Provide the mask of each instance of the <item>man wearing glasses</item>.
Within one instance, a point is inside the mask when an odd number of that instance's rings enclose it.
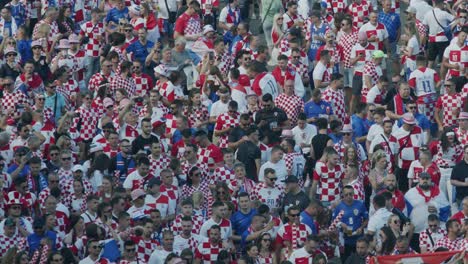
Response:
[[[279,228],[276,238],[276,244],[283,246],[286,250],[286,255],[290,255],[294,251],[300,248],[305,245],[308,236],[312,234],[312,230],[307,225],[300,223],[300,208],[296,206],[292,206],[288,208],[287,213],[288,222]]]
[[[354,195],[355,191],[353,187],[349,185],[345,185],[342,194],[344,199],[338,204],[333,213],[333,219],[335,219],[342,210],[344,212],[343,216],[341,220],[341,226],[344,236],[344,243],[345,249],[344,254],[341,258],[344,260],[353,253],[355,252],[355,246],[358,238],[363,235],[365,227],[368,221],[368,213],[366,208],[363,202],[354,199]]]
[[[271,211],[278,211],[281,205],[281,203],[284,193],[284,189],[283,185],[276,184],[277,178],[275,169],[269,168],[264,168],[264,181],[259,183],[254,189],[251,194],[251,200],[257,202],[257,204],[262,203],[267,204]]]
[[[428,228],[421,232],[419,237],[419,241],[421,253],[432,252],[432,251],[437,248],[434,247],[437,242],[441,239],[447,235],[447,231],[441,228],[440,225],[440,221],[438,216],[434,214],[430,214],[428,217]]]
[[[102,81],[107,80],[108,83],[110,83],[115,74],[112,70],[112,62],[107,59],[103,61],[101,71],[96,73],[93,75],[89,77],[88,86],[88,90],[92,92],[97,93],[102,82]]]
[[[143,264],[143,260],[136,257],[136,246],[134,241],[132,240],[126,240],[124,243],[124,250],[122,256],[122,258],[119,263],[124,264],[129,264],[142,262]]]
[[[15,235],[20,235],[26,238],[28,235],[33,233],[32,223],[22,216],[22,204],[20,200],[19,195],[14,195],[16,193],[12,192],[8,194],[6,201],[7,214],[6,215],[7,218],[0,222],[0,236],[5,234],[5,225],[7,225],[7,219],[13,220],[16,226],[14,231]]]
[[[79,264],[92,264],[97,263],[106,264],[111,263],[106,258],[100,257],[103,246],[98,240],[90,240],[87,245],[87,251],[89,255],[84,259],[79,262]]]

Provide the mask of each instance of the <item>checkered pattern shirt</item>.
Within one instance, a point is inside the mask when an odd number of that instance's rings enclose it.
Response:
[[[209,184],[216,184],[219,182],[225,182],[227,183],[236,178],[235,175],[234,171],[225,166],[223,166],[215,169],[211,177],[210,178]]]
[[[292,94],[294,95],[289,96],[283,93],[278,96],[275,100],[275,105],[279,108],[283,109],[287,115],[289,120],[291,121],[291,125],[293,126],[297,123],[298,114],[304,112],[304,101],[299,96]]]
[[[287,39],[288,38],[283,38],[280,43],[279,47],[280,51],[280,54],[284,54],[288,52],[289,50],[289,43]]]
[[[327,3],[327,9],[328,13],[335,14],[339,13],[343,13],[346,11],[347,5],[347,1],[345,0],[328,0]]]
[[[15,91],[11,93],[6,90],[4,90],[3,97],[1,100],[2,106],[2,110],[3,114],[7,114],[7,113],[10,109],[15,111],[11,113],[16,115],[20,113],[20,109],[16,107],[19,105],[23,105],[24,106],[29,105],[29,101],[26,95],[22,92],[18,90],[15,90]],[[23,107],[22,110],[26,110]]]
[[[415,22],[416,26],[417,30],[418,30],[419,36],[426,36],[428,31],[428,30],[427,26],[422,23],[421,21],[416,19],[416,24]]]
[[[148,157],[150,161],[150,173],[156,177],[158,178],[160,177],[160,173],[163,169],[168,168],[169,164],[171,160],[169,157],[162,153],[158,159],[156,159],[151,155],[148,156]]]
[[[240,117],[240,113],[236,112],[233,117],[228,113],[224,113],[218,116],[215,126],[215,130],[222,130],[231,127],[235,127],[239,125]],[[228,134],[224,134],[226,135],[219,136],[219,148],[227,148],[228,146]],[[209,155],[206,151],[202,152],[200,153],[205,153]]]
[[[93,139],[96,135],[96,130],[99,116],[95,109],[91,108],[88,108],[82,105],[75,112],[80,116],[73,119],[73,123],[72,127],[78,130],[78,125],[81,121],[81,126],[79,130],[80,132],[80,139],[83,140],[87,141]]]
[[[411,134],[407,131],[402,128],[398,129],[392,133],[392,137],[389,138],[389,142],[396,144],[395,150],[399,153],[398,158],[398,167],[404,169],[409,169],[410,165],[412,161],[417,160],[419,150],[422,144],[422,129],[416,125],[412,130]],[[404,148],[400,150],[403,146]]]
[[[269,187],[263,182],[259,182],[261,183],[257,184],[250,195],[251,200],[258,200],[262,203],[267,204],[270,208],[271,209],[275,209],[280,208],[282,199],[284,195],[284,187],[281,185],[277,184],[276,183],[274,187]]]
[[[187,185],[187,184],[182,187],[181,196],[181,198],[191,198],[191,197],[194,192],[199,191],[203,193],[204,198],[204,202],[202,206],[203,209],[208,210],[206,211],[211,210],[211,205],[214,201],[212,196],[211,191],[208,186],[208,182],[204,180],[202,180],[202,181],[198,187],[192,186]]]
[[[144,96],[149,93],[149,92],[153,87],[153,82],[150,76],[144,73],[140,76],[136,76],[134,73],[132,77],[136,86],[135,95],[140,96]]]
[[[343,160],[346,153],[346,147],[349,146],[342,141],[344,140],[341,140],[336,143],[335,142],[334,149],[337,151],[339,156],[340,156],[341,160]],[[364,161],[366,157],[366,154],[361,152],[363,152],[363,149],[357,143],[353,142],[348,145],[353,145],[356,150],[357,157],[358,161]]]
[[[182,15],[178,17],[175,27],[175,31],[180,33],[185,36],[191,36],[202,33],[202,29],[200,17],[196,14],[190,16],[186,13],[183,13]]]
[[[192,220],[192,233],[195,234],[199,234],[201,228],[205,220],[202,216],[198,215],[193,215],[191,216]],[[182,219],[183,215],[181,214],[180,214],[175,217],[175,218],[173,222],[172,221],[171,229],[175,235],[181,234],[182,230]]]
[[[468,243],[467,239],[463,238],[456,238],[456,239],[452,241],[446,236],[437,241],[435,244],[434,248],[436,249],[441,247],[446,248],[450,251],[455,251],[459,250],[464,251],[468,250]]]
[[[37,34],[39,29],[42,24],[47,24],[50,26],[50,30],[48,38],[51,39],[55,39],[60,32],[59,31],[58,25],[56,21],[52,22],[52,24],[48,24],[46,20],[43,19],[36,23],[36,24],[34,27],[32,37],[33,39],[37,39],[38,38]]]
[[[444,94],[438,98],[435,107],[443,111],[443,126],[448,127],[457,126],[457,120],[458,114],[462,109],[463,103],[463,99],[460,93],[455,93],[451,95],[449,94]]]
[[[98,36],[101,36],[101,40],[104,34],[105,30],[104,29],[104,25],[101,21],[97,25],[93,25],[91,21],[89,21],[81,25],[80,36],[89,38],[89,42],[85,45],[86,55],[92,57],[99,57],[101,48],[102,48],[102,41],[98,40]]]
[[[227,75],[228,74],[230,69],[233,65],[233,57],[226,51],[222,54],[216,54],[215,58],[218,63],[218,65],[217,66],[223,75]]]
[[[353,198],[356,200],[364,201],[365,197],[364,185],[363,184],[362,179],[359,178],[348,183],[348,185],[352,186],[354,190],[354,194]]]
[[[16,246],[17,247],[21,245],[25,245],[26,243],[26,238],[22,237],[19,235],[15,235],[12,237],[8,237],[4,234],[0,234],[0,256],[5,256],[6,252],[11,248]]]
[[[351,51],[353,47],[358,41],[358,29],[354,28],[353,28],[351,33],[348,34],[342,31],[339,32],[340,36],[340,37],[337,42],[338,46],[342,49],[341,56],[341,61],[343,61],[343,64],[344,68],[348,69],[352,68],[351,61]]]
[[[134,78],[122,78],[121,75],[116,75],[112,80],[110,84],[110,89],[115,95],[115,91],[120,88],[123,88],[127,92],[129,97],[133,97],[131,96],[135,95],[136,87],[135,83],[133,79]]]
[[[312,234],[311,228],[306,225],[301,223],[298,225],[287,223],[279,228],[276,238],[276,243],[280,244],[280,245],[284,246],[283,241],[287,241],[291,242],[292,248],[294,250],[299,249],[306,241],[308,236]]]
[[[73,179],[68,179],[63,183],[63,187],[62,190],[63,194],[61,195],[65,196],[74,193],[74,190],[73,185],[74,179],[72,178]],[[93,188],[91,183],[88,179],[83,177],[81,181],[83,184],[84,192],[88,194],[93,192]]]
[[[193,126],[197,123],[207,121],[209,118],[209,114],[208,109],[205,105],[201,104],[199,105],[201,106],[193,106],[191,109],[189,106],[185,106],[183,111],[184,115],[184,116],[188,117],[189,121],[189,125],[192,127]]]
[[[214,156],[219,152],[221,156],[222,155],[219,148],[216,145],[212,144],[205,148],[201,148],[201,146],[198,150],[197,155],[199,162],[203,163],[208,165],[208,168],[213,168],[217,162],[215,159],[219,157]]]
[[[290,56],[288,63],[288,67],[292,69],[297,73],[303,78],[308,76],[308,66],[299,61],[297,64],[293,64],[291,61],[291,57]]]
[[[93,92],[97,92],[99,88],[100,83],[104,80],[106,80],[110,83],[111,83],[114,76],[111,74],[108,76],[103,75],[102,72],[97,72],[99,73],[95,73],[90,79],[88,85],[88,89]]]
[[[57,173],[58,177],[59,175],[59,180],[60,188],[63,189],[65,184],[67,181],[68,180],[73,179],[73,174],[71,169],[69,170],[65,170],[62,168],[60,168]]]
[[[201,170],[202,174],[202,177],[208,177],[208,168],[207,164],[197,161],[197,163],[195,164],[191,164],[184,160],[181,165],[182,174],[189,175],[189,171],[194,167],[196,166],[197,167]]]
[[[345,104],[343,91],[339,90],[335,91],[329,87],[323,92],[323,100],[330,103],[331,104],[333,109],[333,113],[338,116],[339,119],[344,123],[346,116]]]
[[[454,167],[458,160],[462,155],[463,153],[463,144],[458,144],[452,147],[449,147],[448,151],[447,152],[449,153],[444,153],[441,145],[440,140],[437,145],[437,152],[434,158],[436,164],[440,167]],[[451,154],[449,159],[447,159],[447,154]]]
[[[175,116],[171,114],[167,114],[166,116],[165,114],[166,124],[166,133],[174,134],[174,133],[177,129],[176,116]]]
[[[206,264],[215,263],[217,260],[218,255],[221,250],[223,250],[222,244],[213,245],[209,242],[205,242],[197,246],[195,252],[195,258],[201,260],[201,263]]]
[[[137,256],[138,258],[144,260],[146,264],[148,262],[151,255],[160,245],[158,241],[154,239],[145,240],[141,237],[136,237],[131,240],[134,240],[136,245],[136,250]]]
[[[69,194],[63,198],[63,203],[70,211],[74,211],[74,210],[81,214],[82,213],[83,213],[88,209],[86,200],[87,198],[87,194],[84,194],[82,198],[77,198],[75,194],[76,193],[72,193],[70,194]]]
[[[454,130],[455,133],[458,139],[461,144],[461,145],[466,146],[464,145],[468,144],[468,131],[463,131],[458,127],[457,126]]]
[[[432,251],[437,248],[434,247],[436,243],[447,235],[447,231],[440,228],[435,232],[431,232],[430,230],[426,229],[424,231],[420,232],[419,241],[420,247],[424,247],[426,248],[428,252],[433,252]],[[429,232],[431,236],[434,243],[435,244],[432,243],[430,238],[428,234]]]
[[[341,182],[344,176],[344,168],[340,165],[336,165],[333,169],[329,169],[325,163],[321,162],[317,162],[315,169],[313,173],[313,180],[318,182],[317,194],[319,194],[321,201],[325,201],[330,202],[340,198],[340,188]]]
[[[361,1],[361,4],[354,2],[348,6],[348,12],[353,18],[353,26],[360,28],[364,23],[364,18],[369,16],[369,15],[372,10],[372,6],[365,1]]]
[[[378,81],[379,77],[383,75],[381,67],[377,65],[372,61],[367,61],[364,67],[363,74],[365,76],[370,76],[371,78],[371,87],[367,87],[363,81],[362,98],[366,98],[368,92]]]

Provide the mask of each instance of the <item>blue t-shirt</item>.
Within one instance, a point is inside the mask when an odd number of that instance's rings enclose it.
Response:
[[[21,60],[23,63],[31,59],[32,59],[33,55],[32,54],[31,45],[32,41],[30,40],[18,40],[17,43],[18,51],[21,56]]]
[[[129,45],[126,49],[127,53],[133,53],[133,58],[139,61],[144,64],[145,61],[151,50],[154,46],[154,43],[151,41],[147,41],[146,45],[143,45],[139,40]]]
[[[50,231],[46,231],[43,236],[39,236],[38,234],[34,233],[32,234],[27,237],[27,243],[28,241],[30,255],[40,247],[40,241],[45,238],[48,238],[52,243],[51,247],[54,252],[56,251],[56,245],[55,247],[56,238],[57,236],[55,232]]]
[[[26,177],[30,172],[29,165],[25,165],[21,171],[18,175],[18,177]],[[14,163],[8,167],[7,172],[9,174],[10,174],[16,170],[19,166],[18,164]]]
[[[425,115],[420,113],[416,113],[415,115],[416,123],[423,131],[425,130],[429,130],[430,128],[430,123],[426,116]],[[400,127],[404,124],[403,123],[402,119],[399,119],[398,122],[398,127]]]
[[[330,103],[327,102],[322,100],[317,104],[312,100],[310,100],[310,101],[306,103],[304,107],[304,111],[308,119],[309,118],[318,118],[320,114],[321,115],[327,115],[327,107],[329,108],[330,114],[331,116],[333,113],[333,109]]]
[[[108,23],[112,21],[113,22],[117,24],[118,24],[120,19],[124,18],[128,20],[129,20],[129,11],[127,7],[123,8],[125,9],[119,10],[116,8],[112,8],[107,14],[105,21]]]
[[[51,109],[53,112],[55,108],[55,113],[54,112],[55,118],[54,120],[57,121],[59,120],[62,114],[62,108],[66,106],[65,100],[63,96],[61,94],[57,93],[54,94],[56,95],[50,96],[46,95],[45,101],[45,105],[46,109],[47,107]],[[58,96],[57,99],[57,106],[55,107],[55,97]]]
[[[248,214],[244,214],[240,211],[235,212],[231,217],[232,228],[234,232],[238,235],[241,235],[247,230],[251,223],[253,216],[257,214],[257,212],[255,209],[251,209],[251,210]]]
[[[338,215],[340,211],[345,211],[341,221],[349,227],[352,227],[353,232],[357,230],[362,224],[365,220],[369,218],[367,210],[363,202],[356,200],[354,200],[352,205],[349,206],[342,201],[334,210],[332,218],[335,219],[337,215]],[[355,244],[357,239],[364,233],[359,234],[361,235],[356,235],[348,237],[349,236],[344,236],[345,244]]]
[[[300,222],[308,226],[312,230],[312,234],[315,235],[319,234],[318,233],[317,228],[317,224],[315,220],[314,220],[312,216],[305,211],[302,211],[300,215]]]

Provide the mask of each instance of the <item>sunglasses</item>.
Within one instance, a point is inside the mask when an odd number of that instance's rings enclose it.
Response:
[[[278,180],[276,179],[278,178],[269,178],[269,180],[274,181]]]
[[[38,46],[34,46],[36,47],[32,47],[33,50],[42,49],[42,47]]]
[[[56,156],[60,153],[50,153],[50,156]]]
[[[200,177],[201,175],[201,173],[194,173],[193,176]]]
[[[299,217],[299,214],[289,214],[290,217]]]
[[[6,57],[10,57],[13,56],[13,57],[17,55],[14,53],[10,53],[6,55]]]
[[[11,206],[10,208],[14,210],[18,210],[21,209],[21,206]]]
[[[300,59],[300,56],[293,56],[294,59]]]
[[[132,30],[130,29],[125,29],[125,32],[132,32]]]
[[[369,112],[373,113],[374,111],[375,113],[375,109],[369,109]]]
[[[427,225],[430,227],[438,227],[438,225]]]
[[[344,136],[350,136],[352,134],[350,133],[343,133]]]
[[[444,87],[451,87],[453,85],[451,84],[445,84]]]
[[[128,252],[133,252],[137,249],[135,248],[126,248],[125,250]]]
[[[65,157],[61,159],[64,161],[71,161],[72,158],[70,157]]]
[[[412,106],[408,107],[409,109],[413,110],[417,108],[416,106]]]

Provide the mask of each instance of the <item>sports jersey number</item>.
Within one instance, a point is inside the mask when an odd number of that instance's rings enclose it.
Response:
[[[270,207],[274,207],[275,205],[275,200],[273,199],[266,199],[266,204],[270,206]]]
[[[430,93],[432,91],[432,87],[430,81],[431,80],[426,80],[422,81],[422,83],[423,89],[425,93]]]

